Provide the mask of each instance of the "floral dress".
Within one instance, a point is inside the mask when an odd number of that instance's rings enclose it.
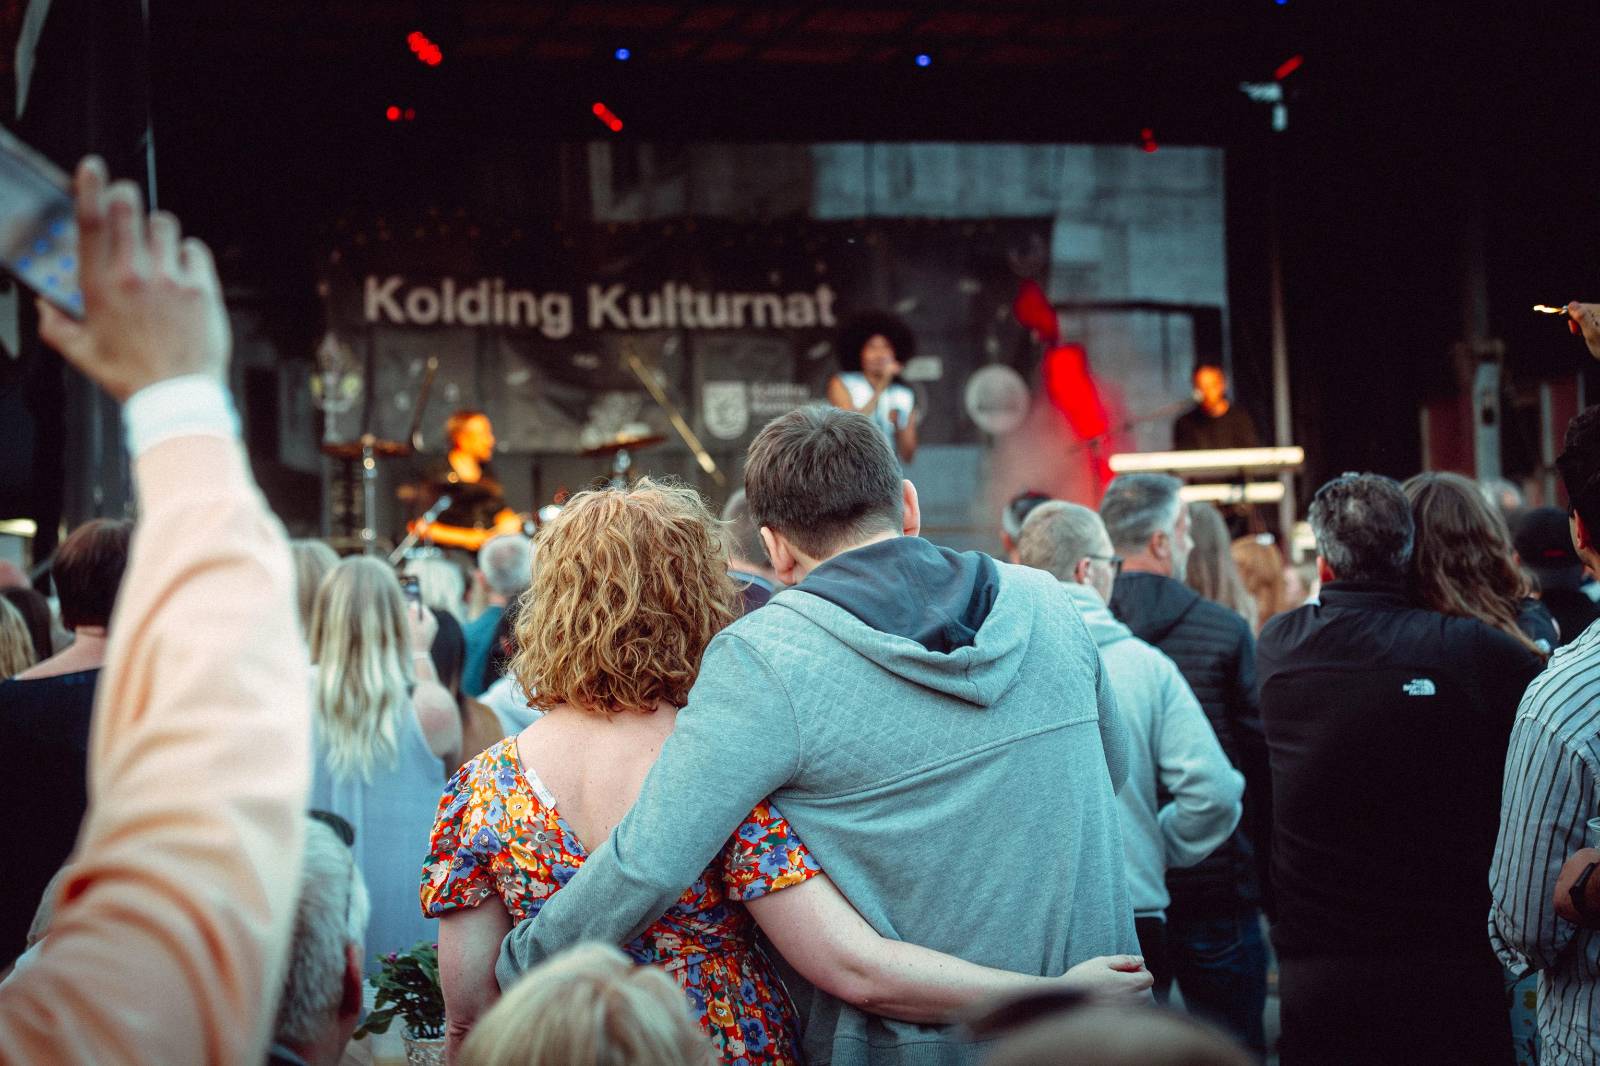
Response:
[[[639,963],[661,965],[684,987],[691,1009],[725,1063],[735,1066],[776,1066],[800,1063],[794,1006],[755,937],[755,922],[739,903],[815,877],[821,870],[784,818],[763,801],[746,819],[713,863],[666,914],[624,949]],[[537,777],[522,767],[513,735],[458,769],[441,797],[421,886],[421,906],[427,917],[481,904],[494,893],[516,923],[536,913],[547,899],[573,877],[587,854],[556,809],[553,798]]]

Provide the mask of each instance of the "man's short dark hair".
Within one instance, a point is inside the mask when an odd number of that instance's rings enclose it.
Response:
[[[901,469],[882,432],[865,416],[824,405],[799,408],[769,422],[750,444],[745,465],[745,487],[753,522],[782,534],[802,552],[815,558],[826,558],[871,534],[900,531],[903,495]]]
[[[82,626],[105,626],[109,622],[127,562],[133,524],[125,520],[95,519],[82,524],[68,536],[56,553],[52,566],[52,574],[59,600],[62,623],[69,630]]]
[[[728,499],[721,514],[730,554],[746,561],[763,565],[768,563],[765,546],[759,533],[759,527],[752,516],[745,489],[737,489]]]
[[[1400,485],[1389,477],[1368,473],[1347,473],[1323,485],[1314,496],[1308,516],[1320,554],[1339,581],[1397,581],[1407,579],[1416,531],[1411,506]]]
[[[1563,454],[1556,461],[1570,505],[1582,519],[1592,536],[1600,532],[1600,405],[1587,408],[1572,419],[1565,434]]]
[[[1002,528],[1015,544],[1020,536],[1024,524],[1031,513],[1042,504],[1051,502],[1053,498],[1046,494],[1030,490],[1019,494],[1008,503],[1002,513]]]

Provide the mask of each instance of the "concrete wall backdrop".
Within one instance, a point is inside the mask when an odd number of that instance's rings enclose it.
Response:
[[[594,220],[630,222],[688,216],[756,219],[796,215],[825,219],[872,217],[971,218],[1053,217],[1047,289],[1052,300],[1065,303],[1146,301],[1216,306],[1228,321],[1222,150],[1165,146],[1152,153],[1125,146],[913,143],[629,145],[598,142],[586,147]],[[1094,502],[1083,459],[1060,418],[1036,396],[1036,410],[1021,430],[990,445],[926,446],[907,471],[921,491],[929,536],[954,547],[998,550],[998,512],[1005,499],[1028,487]],[[1169,446],[1171,418],[1188,399],[1196,343],[1188,316],[1150,312],[1077,311],[1063,315],[1063,338],[1083,344],[1120,428],[1115,444],[1145,450]],[[1270,397],[1246,397],[1247,405],[1264,414]]]

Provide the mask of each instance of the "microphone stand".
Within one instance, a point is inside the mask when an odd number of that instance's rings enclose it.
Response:
[[[397,563],[417,543],[420,533],[434,523],[443,512],[448,509],[452,502],[450,495],[442,495],[415,524],[387,559],[391,565]]]

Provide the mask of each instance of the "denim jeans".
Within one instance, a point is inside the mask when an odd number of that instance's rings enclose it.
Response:
[[[1168,959],[1174,979],[1189,1012],[1216,1023],[1234,1035],[1262,1059],[1266,1052],[1263,1016],[1266,1000],[1267,954],[1261,931],[1260,913],[1254,910],[1223,918],[1168,918],[1166,933]]]

